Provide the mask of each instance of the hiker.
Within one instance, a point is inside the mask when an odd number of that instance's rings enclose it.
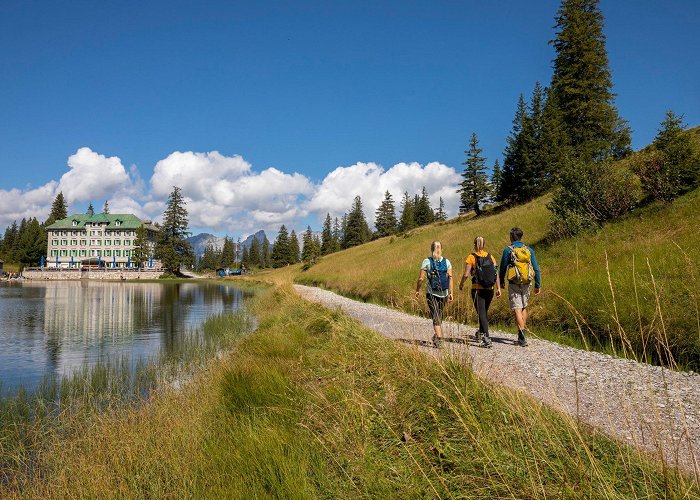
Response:
[[[510,237],[511,245],[505,248],[502,255],[499,271],[499,277],[502,283],[507,277],[508,283],[508,294],[510,307],[514,314],[518,331],[517,345],[524,347],[528,345],[525,335],[528,314],[527,309],[530,293],[531,284],[534,279],[534,294],[538,295],[540,291],[540,270],[537,263],[534,250],[522,243],[523,230],[514,226],[510,231]]]
[[[494,296],[494,285],[496,288],[495,295],[498,299],[501,295],[500,279],[497,272],[496,258],[485,250],[485,239],[479,236],[474,239],[474,252],[469,255],[465,262],[466,266],[459,285],[459,291],[463,290],[464,283],[471,275],[472,279],[471,296],[479,321],[479,329],[476,336],[477,341],[482,339],[481,347],[491,348],[492,342],[489,332],[488,317],[488,310]]]
[[[440,241],[433,241],[431,244],[431,256],[423,260],[419,276],[416,287],[415,296],[418,299],[424,279],[428,277],[426,288],[426,298],[433,323],[434,333],[432,339],[433,345],[437,348],[442,347],[442,330],[441,326],[444,308],[447,301],[453,302],[453,287],[452,266],[449,260],[442,256],[442,247]]]

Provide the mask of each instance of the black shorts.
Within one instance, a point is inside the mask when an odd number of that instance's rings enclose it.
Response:
[[[444,307],[447,301],[447,297],[441,297],[435,296],[431,294],[427,294],[426,299],[428,304],[430,316],[431,316],[433,321],[433,325],[437,326],[441,325],[442,320],[443,316]]]

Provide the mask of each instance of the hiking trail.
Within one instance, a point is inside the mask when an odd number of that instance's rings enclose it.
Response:
[[[357,321],[391,339],[415,345],[418,349],[437,357],[448,355],[469,359],[475,374],[492,383],[523,391],[545,404],[568,414],[574,419],[594,427],[623,442],[641,448],[696,477],[700,478],[700,375],[696,373],[675,371],[601,353],[573,348],[528,336],[529,346],[524,348],[513,345],[517,335],[492,330],[493,347],[489,349],[479,347],[474,339],[475,327],[448,321],[443,323],[444,349],[432,348],[432,320],[372,304],[356,301],[319,288],[294,284],[295,290],[304,298],[332,309],[339,308]]]

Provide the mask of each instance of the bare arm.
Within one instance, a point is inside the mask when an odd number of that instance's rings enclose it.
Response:
[[[448,275],[449,286],[448,297],[448,301],[452,302],[453,298],[453,282],[454,284],[452,268],[450,268],[447,273]]]
[[[463,286],[465,281],[468,279],[471,274],[472,265],[468,264],[467,264],[464,272],[461,278],[459,286],[459,291],[463,290]]]
[[[422,287],[422,284],[426,276],[426,271],[423,269],[421,269],[417,282],[416,286],[415,297],[418,298]]]

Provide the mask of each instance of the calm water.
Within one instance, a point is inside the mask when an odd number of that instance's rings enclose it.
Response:
[[[0,379],[3,393],[13,392],[21,385],[32,391],[46,374],[53,374],[59,377],[87,364],[93,364],[99,360],[114,359],[124,355],[135,361],[175,350],[186,334],[190,333],[212,314],[237,310],[242,304],[244,292],[232,286],[209,283],[108,283],[89,281],[58,281],[50,282],[0,283]]]

